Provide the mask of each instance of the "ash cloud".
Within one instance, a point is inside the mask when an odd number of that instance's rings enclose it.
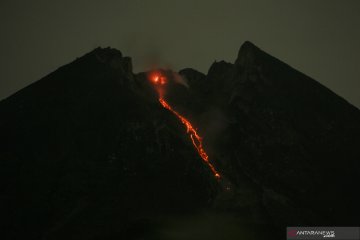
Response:
[[[223,133],[227,128],[229,124],[229,121],[227,117],[223,111],[219,108],[215,106],[211,106],[208,110],[201,114],[199,121],[201,124],[201,128],[204,140],[206,145],[206,149],[208,150],[209,154],[214,155],[216,151],[216,148],[218,141],[223,134]]]
[[[187,80],[185,76],[183,76],[176,72],[172,72],[173,80],[177,83],[182,85],[188,88],[190,87]]]

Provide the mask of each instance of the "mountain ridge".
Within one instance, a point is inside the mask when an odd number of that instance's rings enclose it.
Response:
[[[177,223],[184,220],[192,222],[199,218],[204,219],[210,232],[234,233],[237,237],[249,234],[255,239],[262,239],[275,231],[274,239],[278,239],[286,225],[354,225],[360,212],[358,204],[360,200],[354,193],[354,180],[360,172],[358,142],[360,138],[360,111],[314,80],[264,52],[250,42],[245,42],[240,49],[236,63],[214,62],[206,75],[189,68],[180,71],[158,70],[169,78],[165,97],[175,110],[187,117],[200,132],[211,160],[223,176],[223,181],[217,182],[194,148],[179,120],[159,104],[157,92],[149,81],[147,72],[133,74],[131,58],[123,56],[119,50],[108,48],[98,48],[57,70],[0,102],[0,138],[1,181],[4,191],[1,195],[2,214],[0,221],[5,239],[61,239],[76,235],[78,239],[110,239],[122,237],[128,239],[169,239],[162,234],[173,228],[165,222]],[[189,87],[174,81],[178,77],[185,79]],[[207,217],[215,220],[217,227],[210,227]],[[204,239],[211,239],[208,232],[201,232]],[[225,222],[234,227],[228,231]]]

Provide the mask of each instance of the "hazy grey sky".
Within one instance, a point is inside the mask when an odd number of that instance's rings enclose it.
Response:
[[[172,67],[176,70],[186,67],[191,67],[206,73],[212,62],[218,60],[234,61],[240,46],[245,40],[249,40],[267,52],[317,80],[360,108],[360,0],[287,0],[281,1],[261,0],[238,1],[224,0],[183,0],[179,1],[169,0],[155,0],[149,1],[131,0],[123,1],[119,0],[39,1],[0,0],[1,31],[0,46],[0,100],[98,46],[110,46],[121,50],[124,54],[132,57],[135,71],[143,71],[155,64]]]

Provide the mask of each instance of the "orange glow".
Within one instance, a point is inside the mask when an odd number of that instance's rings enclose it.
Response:
[[[208,166],[212,172],[215,177],[215,178],[220,179],[221,177],[220,175],[215,168],[209,161],[209,159],[208,155],[204,149],[202,143],[202,139],[190,122],[184,117],[174,110],[172,108],[162,97],[159,97],[159,101],[163,107],[170,111],[185,125],[187,129],[187,133],[189,134],[193,144],[197,151],[200,156]]]
[[[153,84],[158,85],[162,85],[166,84],[167,80],[165,76],[164,76],[159,72],[154,72],[150,74],[150,77],[149,77]]]
[[[158,87],[156,88],[160,96],[159,97],[159,101],[163,107],[171,112],[186,126],[187,132],[189,135],[193,144],[197,151],[199,155],[208,166],[217,180],[221,178],[221,176],[217,171],[214,166],[210,163],[208,155],[204,149],[203,146],[202,139],[190,122],[184,117],[177,112],[167,103],[163,97],[163,89],[161,86],[166,84],[167,83],[167,79],[165,75],[161,72],[159,71],[153,71],[148,75],[149,79],[154,86]]]

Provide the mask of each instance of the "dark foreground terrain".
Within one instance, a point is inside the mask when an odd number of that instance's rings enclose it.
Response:
[[[264,52],[248,41],[241,46],[236,63],[214,62],[206,75],[190,68],[176,73],[164,71],[170,80],[166,89],[166,98],[174,108],[192,121],[204,138],[204,143],[211,160],[222,174],[222,179],[218,182],[198,155],[187,135],[186,130],[176,117],[159,104],[156,92],[144,73],[133,74],[131,59],[123,56],[117,49],[98,48],[0,102],[0,225],[0,239],[97,239],[286,239],[285,226],[311,226],[358,225],[360,213],[358,188],[360,149],[360,111],[319,83]],[[174,81],[180,77],[186,80],[185,84]]]

